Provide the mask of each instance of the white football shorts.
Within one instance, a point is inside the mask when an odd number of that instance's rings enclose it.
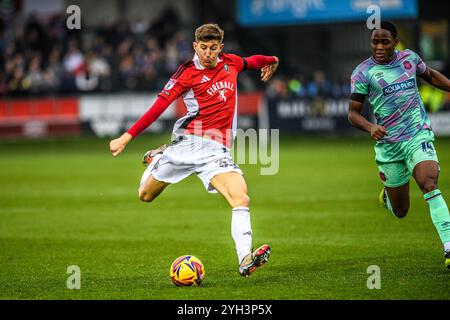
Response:
[[[149,166],[142,175],[140,186],[146,181],[150,174],[158,181],[174,184],[180,181],[194,173],[199,177],[207,191],[211,193],[217,193],[217,191],[210,183],[212,178],[218,174],[230,172],[236,172],[242,175],[244,174],[233,160],[229,149],[220,143],[213,140],[193,135],[184,135],[179,137],[166,148],[157,162]]]

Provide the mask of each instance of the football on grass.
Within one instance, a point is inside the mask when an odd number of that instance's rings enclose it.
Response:
[[[205,273],[205,269],[201,261],[197,257],[190,255],[181,256],[174,260],[170,268],[170,277],[173,283],[178,286],[183,286],[200,285],[204,279]]]

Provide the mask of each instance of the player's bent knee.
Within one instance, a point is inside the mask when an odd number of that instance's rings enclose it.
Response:
[[[139,194],[139,198],[141,201],[148,202],[152,202],[155,198],[155,196],[150,193],[144,191],[140,191]]]
[[[233,198],[231,202],[232,202],[231,205],[233,208],[236,207],[246,207],[248,208],[250,204],[250,200],[249,196],[245,194],[245,195],[238,197]]]
[[[423,184],[421,187],[422,192],[425,194],[430,192],[436,189],[437,189],[437,183],[434,181],[433,180],[429,180],[424,183]]]
[[[243,206],[248,207],[250,206],[250,197],[247,195],[245,195],[242,200],[243,202]]]

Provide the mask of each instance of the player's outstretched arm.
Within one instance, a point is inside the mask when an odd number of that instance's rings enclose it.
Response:
[[[110,145],[110,150],[113,156],[115,157],[121,153],[125,148],[129,141],[131,141],[133,137],[132,136],[132,135],[127,132],[120,137],[111,141],[109,147]]]
[[[361,130],[369,132],[371,136],[374,140],[378,140],[385,136],[387,133],[386,129],[382,126],[372,123],[365,119],[361,114],[363,106],[363,103],[355,100],[350,100],[349,106],[348,119],[349,123],[353,126]]]
[[[247,69],[252,70],[257,70],[261,69],[261,81],[266,82],[272,77],[278,67],[279,61],[278,57],[274,56],[253,55],[245,58],[247,65]]]
[[[113,156],[117,156],[124,150],[126,146],[132,139],[140,134],[144,130],[152,124],[167,108],[170,104],[170,102],[164,98],[158,97],[151,107],[131,128],[119,138],[115,139],[110,142],[110,150]]]
[[[442,90],[450,92],[450,80],[445,76],[438,71],[433,69],[429,67],[428,66],[426,70],[423,74],[417,75],[431,85]]]

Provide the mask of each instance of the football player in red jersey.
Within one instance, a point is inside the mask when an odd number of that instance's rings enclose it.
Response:
[[[232,236],[235,243],[239,264],[239,273],[243,276],[248,276],[267,261],[271,250],[269,245],[265,244],[252,252],[252,233],[249,208],[250,201],[242,171],[233,161],[230,151],[236,130],[237,118],[237,78],[239,73],[247,69],[254,70],[261,70],[261,81],[266,82],[271,78],[278,66],[278,57],[258,55],[243,58],[234,54],[222,53],[224,32],[217,24],[204,24],[196,29],[194,46],[195,54],[193,59],[182,64],[160,93],[150,109],[124,134],[110,143],[110,150],[113,156],[119,155],[128,143],[158,118],[172,102],[181,96],[187,109],[186,115],[176,121],[173,132],[174,139],[171,143],[147,152],[142,161],[147,167],[142,177],[138,195],[142,201],[151,202],[171,183],[176,183],[194,173],[200,178],[208,192],[220,192],[232,207]]]

